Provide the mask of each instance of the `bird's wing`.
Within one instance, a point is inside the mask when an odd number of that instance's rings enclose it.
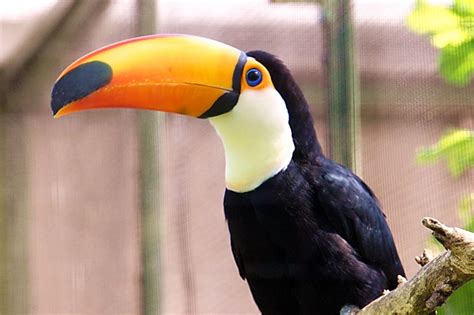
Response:
[[[242,260],[241,254],[239,250],[235,245],[234,241],[231,238],[231,248],[235,262],[237,266],[239,273],[239,274],[242,279],[246,279],[246,273],[244,264]]]
[[[391,286],[396,285],[397,275],[405,275],[389,228],[384,215],[374,194],[366,184],[349,170],[331,161],[327,161],[325,166],[315,179],[317,203],[321,206],[329,221],[335,229],[359,254],[364,261],[381,267],[390,282]]]

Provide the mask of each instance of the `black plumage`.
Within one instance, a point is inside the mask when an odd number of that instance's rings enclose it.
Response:
[[[247,280],[255,301],[263,314],[338,314],[343,305],[352,304],[361,307],[381,295],[384,289],[393,289],[397,283],[397,275],[405,275],[398,256],[391,233],[375,196],[366,184],[349,170],[328,159],[323,155],[314,130],[313,123],[306,100],[288,69],[273,55],[260,51],[253,51],[246,54],[255,58],[268,69],[275,87],[285,101],[288,110],[295,149],[292,160],[286,169],[268,180],[254,190],[246,193],[238,193],[227,190],[225,194],[224,206],[231,237],[232,250],[241,276]]]

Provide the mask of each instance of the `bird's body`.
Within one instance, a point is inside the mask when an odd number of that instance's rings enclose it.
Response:
[[[383,290],[394,287],[398,274],[404,274],[393,248],[386,248],[392,256],[384,256],[380,253],[368,258],[357,247],[368,245],[383,248],[385,240],[376,236],[361,243],[354,234],[362,231],[349,231],[356,228],[351,224],[357,224],[354,213],[339,213],[334,204],[343,198],[348,202],[343,211],[351,211],[350,207],[356,206],[357,199],[378,211],[370,194],[361,186],[351,186],[358,181],[349,171],[323,157],[319,157],[310,165],[302,165],[292,161],[286,170],[265,182],[255,190],[245,193],[237,193],[227,190],[225,195],[224,206],[231,237],[232,251],[241,276],[247,280],[253,296],[263,314],[337,314],[345,304],[352,304],[361,307],[381,295]],[[383,225],[373,234],[387,234]],[[367,214],[383,221],[382,213]],[[392,269],[382,266],[384,262],[398,266]],[[359,225],[368,224],[361,217]]]
[[[362,307],[382,294],[384,289],[393,289],[397,282],[397,275],[405,275],[383,214],[373,193],[359,178],[346,168],[328,159],[323,155],[315,133],[309,109],[304,96],[286,67],[272,55],[261,51],[247,52],[268,69],[276,89],[282,96],[288,109],[295,148],[291,161],[286,168],[264,182],[257,188],[244,193],[237,193],[227,189],[224,201],[225,215],[228,222],[231,239],[232,251],[241,276],[247,280],[253,296],[263,314],[337,314],[344,305],[351,304]]]
[[[224,209],[230,233],[232,251],[240,274],[248,283],[254,300],[263,314],[326,314],[338,314],[340,309],[347,304],[362,307],[382,294],[384,289],[393,289],[397,284],[397,276],[404,274],[391,233],[376,198],[368,186],[349,170],[324,156],[317,139],[308,105],[301,91],[286,66],[271,54],[259,50],[245,53],[223,44],[195,37],[169,35],[140,38],[104,48],[80,59],[64,71],[53,90],[52,108],[55,115],[98,107],[134,107],[176,112],[202,118],[209,118],[223,142],[226,155],[226,191],[224,201]],[[209,69],[201,67],[204,62],[209,62]],[[163,65],[153,61],[161,58]],[[119,103],[126,98],[128,103]]]

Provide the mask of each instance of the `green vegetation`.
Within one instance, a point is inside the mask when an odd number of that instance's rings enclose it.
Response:
[[[454,0],[451,6],[434,5],[425,0],[418,0],[414,9],[407,19],[408,27],[416,33],[429,36],[433,45],[439,49],[439,55],[438,62],[440,75],[449,83],[459,87],[468,86],[474,74],[474,0]],[[446,132],[435,145],[420,150],[417,155],[417,162],[421,164],[431,164],[442,160],[446,161],[448,169],[454,178],[458,178],[474,167],[474,132],[469,130],[461,129]],[[474,281],[465,285],[449,298],[446,304],[439,310],[438,314],[445,315],[452,315],[472,314],[474,307]],[[457,213],[464,229],[474,232],[474,191],[462,198],[459,204]]]
[[[447,132],[434,146],[420,150],[417,155],[417,162],[421,164],[435,163],[440,160],[446,160],[449,171],[452,175],[457,178],[467,171],[470,168],[474,167],[474,132],[469,130],[460,129]]]
[[[474,0],[455,0],[451,6],[434,5],[425,0],[418,0],[414,10],[407,19],[408,27],[416,33],[430,36],[432,45],[440,49],[439,60],[439,70],[442,77],[450,83],[459,86],[465,86],[469,84],[474,72]]]
[[[447,133],[432,147],[424,148],[417,153],[417,162],[421,164],[434,163],[441,160],[445,160],[452,176],[458,178],[471,168],[474,167],[474,132],[467,130],[455,130]],[[471,281],[455,292],[447,301],[443,307],[439,309],[438,314],[443,315],[471,315],[474,309],[474,282]],[[474,232],[474,192],[471,192],[462,198],[459,204],[457,214],[464,229]],[[429,247],[436,252],[444,250],[435,239],[431,238],[429,243]]]

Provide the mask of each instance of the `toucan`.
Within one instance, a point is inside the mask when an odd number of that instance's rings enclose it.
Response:
[[[230,245],[240,276],[247,281],[253,298],[262,314],[337,314],[345,306],[362,307],[397,285],[397,276],[405,276],[390,230],[377,198],[368,186],[350,170],[325,157],[318,141],[307,101],[287,67],[275,55],[259,50],[245,52],[215,40],[189,35],[166,34],[134,38],[113,44],[92,52],[72,63],[59,76],[53,87],[51,106],[55,117],[89,109],[104,108],[137,108],[182,114],[209,120],[222,141],[225,153],[225,181],[224,210],[230,234]]]

